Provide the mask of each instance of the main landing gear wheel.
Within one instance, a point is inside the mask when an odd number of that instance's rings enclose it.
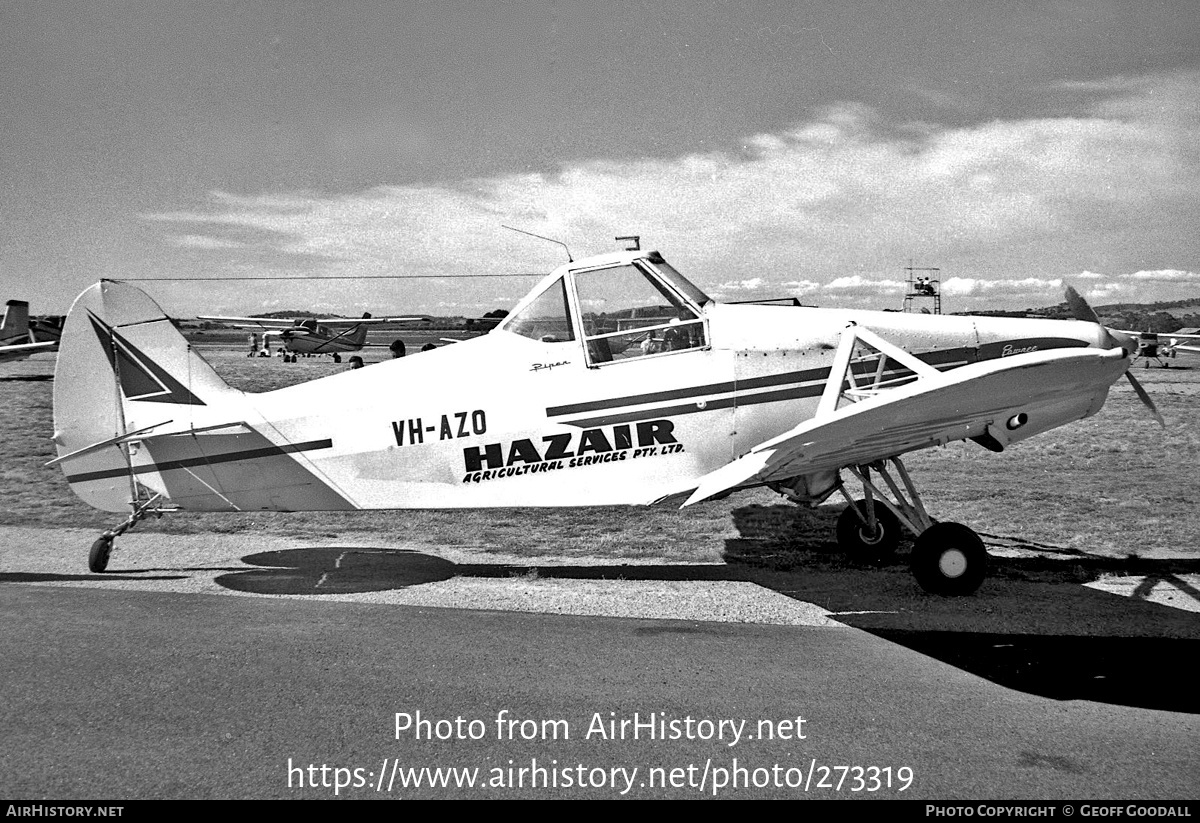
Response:
[[[836,533],[838,545],[853,558],[862,558],[874,562],[883,562],[894,554],[900,538],[900,524],[897,518],[886,506],[880,504],[874,505],[875,527],[873,531],[868,524],[865,501],[860,500],[842,510],[836,525]]]
[[[981,540],[974,531],[958,522],[935,523],[918,537],[915,543],[911,561],[912,572],[923,589],[934,594],[958,596],[971,594],[979,588],[987,574],[987,553]]]
[[[94,573],[101,573],[105,572],[110,558],[113,545],[113,541],[112,537],[106,536],[101,536],[92,545],[89,554],[88,562],[89,570]]]

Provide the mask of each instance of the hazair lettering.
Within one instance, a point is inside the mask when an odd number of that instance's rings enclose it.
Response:
[[[529,438],[464,448],[464,483],[474,482],[522,475],[683,452],[685,447],[675,439],[673,422],[669,420],[641,421],[636,426],[622,425],[585,429],[578,433],[559,433],[541,437],[540,444]]]
[[[479,409],[440,415],[440,424],[424,425],[422,417],[393,421],[391,425],[397,446],[424,444],[426,434],[432,435],[436,432],[438,441],[481,435],[487,431],[486,415],[484,411]]]

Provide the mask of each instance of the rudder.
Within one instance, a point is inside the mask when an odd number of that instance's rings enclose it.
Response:
[[[190,345],[161,308],[139,288],[115,281],[102,281],[86,289],[74,302],[64,324],[54,381],[54,438],[61,464],[74,491],[88,504],[107,511],[125,511],[136,494],[129,472],[129,456],[124,442],[89,451],[93,447],[142,429],[172,422],[174,427],[201,425],[213,418],[213,405],[242,394],[228,386]]]
[[[0,344],[22,344],[32,342],[29,333],[29,326],[28,301],[10,300],[6,304],[5,312],[0,322]]]

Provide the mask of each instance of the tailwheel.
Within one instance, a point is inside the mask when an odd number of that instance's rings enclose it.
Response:
[[[88,563],[89,570],[94,573],[105,573],[112,552],[115,538],[122,535],[151,513],[161,517],[163,509],[159,506],[159,502],[162,498],[162,494],[154,494],[146,500],[132,503],[132,512],[126,520],[113,529],[107,530],[93,543],[89,552]]]
[[[113,540],[112,536],[105,534],[98,538],[92,545],[89,553],[88,564],[89,570],[94,573],[101,573],[105,572],[110,558],[113,545]]]
[[[986,577],[988,557],[982,541],[974,531],[958,522],[935,523],[923,532],[916,540],[911,560],[912,573],[923,589],[934,594],[956,596],[967,595],[976,591]]]
[[[864,558],[871,562],[884,562],[894,554],[900,538],[900,524],[898,518],[885,506],[861,500],[853,502],[844,509],[839,517],[836,528],[836,535],[839,546],[853,557]]]

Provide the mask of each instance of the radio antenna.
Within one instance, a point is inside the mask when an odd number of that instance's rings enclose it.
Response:
[[[574,262],[568,247],[564,242],[510,226],[502,224],[502,228],[508,229],[520,233],[524,234],[553,243],[557,244],[563,247],[567,254],[569,262]]]

